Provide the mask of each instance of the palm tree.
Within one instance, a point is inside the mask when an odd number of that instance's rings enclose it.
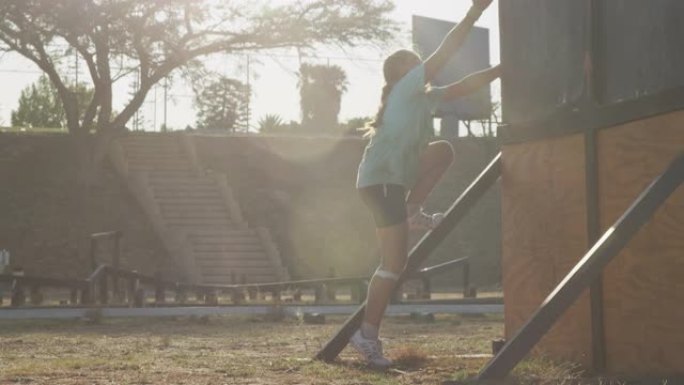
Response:
[[[300,99],[302,118],[302,126],[304,130],[312,132],[331,132],[337,128],[342,96],[347,89],[347,77],[343,69],[339,66],[304,64],[300,67],[299,79]]]

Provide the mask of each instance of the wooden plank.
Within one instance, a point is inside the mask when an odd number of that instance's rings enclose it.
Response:
[[[581,134],[570,137],[503,147],[502,204],[502,283],[505,296],[505,334],[509,340],[537,309],[544,299],[579,260],[580,256],[587,250],[584,139]],[[538,346],[538,353],[563,360],[570,360],[588,368],[591,364],[590,306],[588,296],[584,295],[545,337]]]
[[[683,150],[661,175],[648,186],[620,218],[610,227],[593,247],[583,256],[581,260],[546,299],[532,317],[483,369],[478,376],[478,380],[491,380],[504,378],[532,349],[559,318],[579,297],[599,275],[610,261],[631,241],[644,224],[649,221],[657,210],[664,211],[662,207],[675,190],[684,182],[684,152]],[[646,314],[641,314],[641,318],[646,318]]]
[[[618,257],[619,263],[610,264],[605,271],[604,303],[607,352],[607,368],[610,373],[640,376],[646,374],[659,375],[684,374],[684,333],[680,332],[684,321],[684,287],[681,283],[684,275],[684,189],[680,188],[674,195]],[[684,147],[684,110],[601,131],[599,137],[600,193],[601,226],[604,231],[629,205],[631,198],[647,185]]]
[[[475,204],[489,189],[498,179],[501,173],[500,167],[501,163],[501,153],[499,153],[482,172],[458,198],[447,212],[443,221],[438,227],[426,234],[410,252],[406,266],[400,277],[395,289],[400,288],[403,282],[410,277],[412,273],[418,270],[428,257],[466,215]],[[326,344],[316,355],[315,359],[329,362],[335,359],[346,346],[354,332],[358,329],[363,319],[366,304],[365,302],[359,308],[345,323],[342,327]]]

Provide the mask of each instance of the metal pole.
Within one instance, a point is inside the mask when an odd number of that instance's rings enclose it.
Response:
[[[164,87],[164,104],[163,108],[164,110],[164,116],[163,121],[164,119],[163,127],[162,131],[165,132],[168,130],[167,119],[167,112],[168,92],[168,77],[165,78]]]

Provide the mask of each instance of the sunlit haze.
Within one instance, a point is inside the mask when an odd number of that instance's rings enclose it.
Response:
[[[348,90],[343,97],[340,122],[353,117],[372,115],[376,111],[382,85],[381,63],[386,55],[397,48],[411,48],[410,28],[412,15],[419,15],[457,22],[465,15],[471,4],[471,0],[395,0],[396,8],[392,17],[402,25],[402,33],[396,45],[379,48],[360,47],[344,52],[338,49],[317,51],[314,57],[305,58],[306,62],[335,64],[340,66],[346,71],[349,83]],[[249,80],[253,90],[251,105],[250,123],[253,128],[259,119],[267,114],[277,114],[285,120],[299,120],[299,98],[297,88],[297,72],[300,62],[294,51],[278,51],[250,55],[211,57],[206,60],[211,70],[243,80]],[[21,90],[41,76],[38,68],[30,62],[11,52],[0,59],[0,74],[4,91],[0,95],[0,125],[9,125],[11,112],[16,106]],[[196,118],[193,108],[193,93],[189,86],[179,80],[167,93],[166,106],[168,127],[178,129],[194,124]],[[164,90],[161,84],[150,92],[142,110],[145,122],[144,130],[158,130],[164,122]],[[485,13],[476,25],[490,29],[491,45],[491,59],[494,64],[499,62],[498,9],[496,2]],[[121,107],[128,96],[130,81],[123,80],[115,85],[115,109]],[[75,74],[75,65],[66,65],[71,75]],[[85,68],[81,66],[79,75],[86,80]],[[498,84],[493,85],[494,97],[498,97]]]

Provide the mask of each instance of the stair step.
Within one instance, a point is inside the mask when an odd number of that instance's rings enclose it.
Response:
[[[229,211],[222,205],[217,204],[213,205],[209,205],[205,204],[188,206],[164,204],[163,208],[160,205],[160,211],[163,216],[167,218],[230,218]]]
[[[160,210],[163,215],[177,215],[179,216],[189,214],[209,212],[223,212],[225,216],[229,217],[228,213],[223,202],[218,201],[211,203],[201,201],[186,203],[182,202],[172,203],[159,203]]]
[[[245,243],[237,242],[235,243],[213,244],[200,243],[202,244],[193,243],[193,251],[202,253],[206,252],[211,253],[229,253],[233,252],[237,253],[244,252],[264,252],[264,246],[259,242],[255,242]]]
[[[249,268],[251,267],[233,268],[212,268],[200,267],[199,269],[201,274],[203,277],[220,276],[229,276],[233,274],[239,277],[244,274],[248,276],[269,275],[276,275],[274,269],[270,267],[263,268],[257,267]]]
[[[222,221],[205,219],[201,220],[185,220],[175,219],[172,221],[166,221],[166,226],[173,228],[181,228],[185,229],[190,228],[209,228],[217,226],[232,227],[230,226],[237,227],[237,226],[232,224],[232,222],[226,220]]]
[[[267,255],[264,251],[254,252],[240,251],[242,252],[194,252],[195,259],[198,263],[201,261],[206,261],[217,260],[221,261],[226,260],[269,260]]]
[[[214,188],[214,189],[218,188],[214,181],[194,178],[165,179],[160,179],[156,178],[150,180],[150,184],[154,187],[165,188],[189,188],[187,189],[196,188]]]
[[[211,269],[215,268],[220,269],[234,269],[253,268],[257,268],[272,269],[271,261],[265,260],[206,260],[204,261],[197,261],[198,267],[202,268]]]
[[[243,237],[236,237],[215,237],[210,239],[202,238],[192,237],[192,243],[195,248],[200,247],[204,247],[208,248],[213,247],[217,248],[241,245],[246,247],[252,245],[261,247],[263,250],[263,244],[260,238],[256,236],[252,237],[247,236]]]
[[[242,284],[240,276],[236,277],[238,281],[237,283],[231,282],[231,276],[209,276],[202,279],[203,283],[207,285],[221,285],[238,284],[236,283]],[[272,283],[280,281],[276,275],[268,275],[250,276],[245,278],[247,278],[245,283]]]
[[[161,186],[157,184],[152,184],[152,189],[156,192],[170,192],[180,194],[188,194],[197,193],[206,194],[221,195],[218,187],[209,185],[195,186],[188,184],[168,184]]]
[[[155,200],[160,206],[169,207],[188,207],[210,205],[215,205],[223,207],[225,202],[222,198],[216,197],[212,198],[180,197],[156,197]]]
[[[191,178],[196,177],[194,170],[188,169],[173,169],[165,170],[162,169],[158,170],[153,170],[150,172],[150,176],[156,178],[165,178],[169,177],[182,178]]]
[[[221,239],[233,237],[239,238],[242,237],[258,237],[257,232],[253,229],[244,229],[222,228],[217,228],[209,230],[204,229],[199,231],[193,231],[188,234],[194,237],[204,239],[206,238],[217,238]]]
[[[184,155],[184,151],[180,145],[176,143],[153,143],[145,144],[132,142],[128,143],[122,144],[124,151],[127,156],[146,157],[148,156],[153,157],[162,155],[169,157],[176,155],[176,157]]]
[[[177,198],[181,197],[200,198],[211,198],[218,199],[222,198],[220,192],[215,190],[211,191],[202,191],[182,190],[178,191],[174,190],[160,190],[154,191],[155,198]]]
[[[185,164],[181,166],[177,166],[160,164],[133,164],[129,162],[128,167],[129,171],[152,171],[150,172],[163,171],[185,172],[188,173],[193,172],[194,169],[189,165]]]

